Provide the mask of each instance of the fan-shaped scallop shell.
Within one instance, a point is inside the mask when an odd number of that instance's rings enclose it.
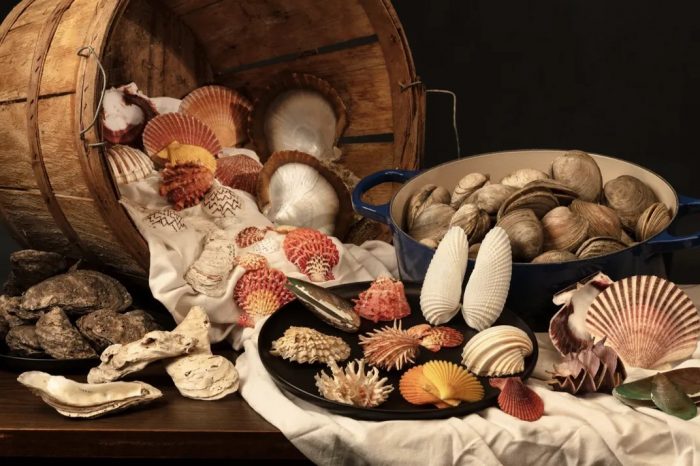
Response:
[[[402,396],[407,402],[415,405],[434,404],[438,407],[442,408],[450,406],[438,399],[437,393],[437,389],[433,383],[423,374],[423,366],[419,365],[407,370],[402,376],[399,383],[399,389]]]
[[[262,168],[261,164],[250,157],[240,154],[229,155],[231,156],[218,157],[215,176],[222,184],[235,189],[239,189],[247,192],[252,195],[256,195],[257,184],[258,176]]]
[[[446,326],[438,326],[427,329],[422,335],[420,339],[420,345],[432,351],[436,352],[443,348],[447,348],[456,347],[462,344],[464,340],[463,334],[457,330]]]
[[[499,325],[487,329],[478,333],[467,342],[462,353],[462,362],[468,370],[478,375],[491,377],[496,376],[512,375],[521,372],[525,369],[525,357],[531,354],[533,350],[533,344],[527,334],[519,328],[507,325]]]
[[[213,131],[221,145],[225,147],[232,147],[243,143],[247,138],[247,126],[249,114],[253,106],[247,99],[237,92],[226,87],[214,85],[209,85],[194,90],[184,98],[180,106],[179,111],[196,117]]]
[[[294,299],[294,295],[286,287],[287,280],[283,272],[276,269],[265,268],[245,272],[239,279],[234,287],[233,298],[235,303],[240,307],[243,312],[239,319],[239,326],[254,326],[259,319],[269,316],[283,306]]]
[[[259,99],[255,101],[249,120],[249,135],[264,162],[272,153],[282,150],[296,150],[303,151],[318,159],[335,160],[338,156],[335,146],[347,126],[348,122],[345,106],[339,95],[328,82],[310,74],[286,73],[276,77]]]
[[[251,226],[244,228],[237,234],[235,239],[236,245],[240,248],[246,248],[262,240],[265,236],[267,229],[259,228],[255,226]]]
[[[392,320],[396,320],[410,315],[411,310],[406,297],[403,283],[388,276],[380,276],[373,281],[369,288],[361,293],[355,301],[354,309],[360,316],[373,322]]]
[[[341,403],[361,407],[375,407],[386,401],[389,395],[394,389],[386,377],[380,378],[378,368],[373,368],[366,371],[364,358],[349,362],[344,369],[339,368],[335,360],[329,360],[329,365],[331,372],[330,376],[323,371],[319,372],[315,377],[316,385],[320,393],[324,398]]]
[[[331,239],[319,231],[308,228],[298,228],[287,234],[283,242],[283,249],[288,260],[292,263],[313,282],[321,282],[335,279],[333,269],[338,265],[340,258],[338,249]]]
[[[125,184],[141,180],[153,173],[154,167],[153,163],[148,156],[139,150],[128,146],[120,145],[114,145],[106,151],[106,156],[112,173],[117,184]]]
[[[393,327],[387,326],[373,331],[359,337],[359,343],[363,348],[365,359],[371,364],[380,368],[388,370],[399,370],[409,363],[413,363],[419,352],[420,344],[419,339],[402,329],[400,321],[395,321]]]
[[[689,357],[695,351],[700,335],[700,317],[696,308],[688,296],[673,283],[656,276],[632,276],[616,282],[596,297],[589,309],[586,318],[587,329],[597,338],[607,337],[607,344],[615,350],[627,365],[649,369]]]
[[[454,406],[458,405],[461,401],[474,402],[481,400],[484,395],[484,389],[479,380],[462,367],[454,363],[440,360],[433,360],[423,364],[423,375],[434,385],[437,390],[436,396],[449,405]]]
[[[216,183],[204,197],[202,204],[203,211],[213,217],[223,218],[224,217],[235,217],[237,213],[242,207],[243,201],[239,195],[232,189],[226,186]]]
[[[312,364],[317,362],[328,364],[332,361],[345,361],[350,355],[350,346],[341,338],[324,334],[312,328],[292,326],[285,331],[282,337],[273,341],[270,351],[272,355],[279,356],[287,360],[302,363],[308,363]]]
[[[175,141],[184,144],[198,146],[204,148],[214,156],[221,150],[221,146],[213,131],[198,119],[190,115],[179,113],[169,113],[155,117],[149,121],[144,130],[143,137],[144,148],[149,156],[154,157],[171,143]]]
[[[213,181],[213,173],[203,166],[199,164],[189,162],[181,164],[173,165],[167,164],[165,169],[161,170],[161,183],[159,189],[160,195],[166,197],[173,206],[175,210],[181,210],[185,208],[191,207],[199,203],[210,188]]]
[[[268,262],[266,258],[262,255],[253,253],[247,253],[236,257],[235,261],[236,265],[237,265],[248,271],[256,270],[268,267]]]
[[[463,301],[462,312],[466,322],[471,327],[478,330],[484,330],[493,324],[501,314],[509,291],[512,269],[512,259],[510,242],[507,234],[501,227],[495,227],[485,237],[481,245],[474,269],[465,288]]]
[[[446,234],[439,245],[428,267],[421,290],[420,301],[421,310],[427,321],[434,325],[444,324],[455,316],[460,309],[462,292],[461,287],[467,268],[469,247],[467,237],[463,230],[458,227],[453,227]]]
[[[532,422],[542,417],[544,410],[544,403],[540,396],[536,394],[533,390],[526,386],[519,377],[511,377],[504,379],[491,379],[489,382],[492,386],[501,390],[497,400],[500,409],[504,412],[519,419]]]

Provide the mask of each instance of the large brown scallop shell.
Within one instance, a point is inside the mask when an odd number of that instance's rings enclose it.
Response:
[[[222,148],[214,132],[201,121],[193,116],[180,113],[169,113],[153,118],[146,126],[143,133],[143,142],[145,150],[150,157],[154,157],[171,143],[177,141],[178,143],[202,147],[215,156]]]

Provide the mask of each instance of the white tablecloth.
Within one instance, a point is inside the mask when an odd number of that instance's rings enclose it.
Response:
[[[560,464],[700,465],[700,417],[684,421],[650,408],[629,408],[606,394],[590,394],[578,397],[549,390],[544,382],[545,373],[559,357],[549,341],[547,334],[538,334],[540,356],[533,376],[528,383],[545,401],[545,415],[536,422],[524,422],[493,408],[461,418],[429,421],[388,421],[382,422],[360,421],[336,415],[296,398],[289,398],[279,390],[263,367],[257,352],[257,335],[245,342],[245,353],[239,357],[236,364],[241,377],[241,394],[251,407],[279,429],[303,453],[315,463],[341,465],[382,464],[419,465],[477,464]],[[700,366],[700,346],[691,359],[682,363],[678,367]],[[700,303],[700,286],[686,289],[696,303]],[[632,370],[627,380],[635,379],[647,374]]]

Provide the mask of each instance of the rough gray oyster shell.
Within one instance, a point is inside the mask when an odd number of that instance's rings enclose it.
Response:
[[[10,328],[5,338],[6,345],[12,353],[20,356],[35,357],[45,356],[44,350],[39,342],[34,325],[22,325]]]
[[[10,254],[10,275],[5,285],[5,293],[12,295],[19,295],[32,286],[43,281],[48,278],[66,271],[69,265],[65,257],[57,253],[27,249],[14,252]]]
[[[142,338],[146,333],[158,329],[158,326],[151,316],[144,311],[140,310],[132,311],[122,314],[110,309],[102,309],[80,317],[77,321],[76,325],[81,334],[100,352],[104,351],[108,346],[115,344],[125,344]]]
[[[113,278],[99,272],[90,270],[77,270],[52,277],[32,287],[25,292],[21,306],[23,310],[34,311],[44,311],[56,305],[69,315],[82,315],[98,309],[112,309],[116,311],[126,310],[132,303],[131,296],[123,285]]]
[[[21,302],[21,297],[16,297],[4,295],[0,295],[0,320],[6,322],[9,328],[32,323],[19,317],[16,313]]]
[[[41,345],[45,352],[55,359],[81,359],[96,358],[97,354],[94,350],[73,325],[63,311],[56,306],[39,318],[36,324],[36,334]]]

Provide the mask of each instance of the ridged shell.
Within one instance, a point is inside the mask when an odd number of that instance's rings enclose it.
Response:
[[[115,181],[119,184],[125,184],[141,180],[153,173],[154,167],[153,163],[149,157],[139,150],[128,146],[116,145],[109,148],[106,152],[106,157]]]
[[[263,161],[276,151],[287,150],[303,151],[318,159],[335,160],[340,155],[335,146],[347,126],[348,122],[345,105],[338,94],[328,82],[310,74],[294,73],[286,73],[276,77],[273,81],[255,102],[249,118],[249,135]]]
[[[530,422],[538,420],[544,413],[544,402],[534,391],[525,385],[519,377],[512,377],[505,379],[491,379],[489,382],[493,387],[500,388],[501,392],[498,397],[497,401],[500,409],[504,412],[519,419]]]
[[[601,339],[594,345],[589,345],[580,350],[565,355],[562,362],[554,364],[552,372],[547,371],[551,378],[547,383],[556,391],[563,391],[573,394],[591,392],[609,392],[621,383],[626,377],[626,371],[616,352],[611,348],[604,345],[606,339]]]
[[[168,113],[154,118],[147,124],[143,134],[143,142],[145,151],[150,157],[154,157],[171,143],[175,141],[184,144],[202,147],[215,156],[221,150],[221,146],[213,131],[195,117],[179,113]]]
[[[373,365],[386,370],[401,370],[406,364],[413,363],[419,352],[420,344],[419,340],[401,328],[401,321],[395,321],[392,327],[388,326],[373,331],[359,337],[359,344],[362,346],[366,361]]]
[[[662,231],[670,224],[672,217],[670,210],[662,202],[657,202],[648,207],[640,216],[636,224],[635,231],[636,237],[638,241],[646,241]]]
[[[161,183],[159,189],[159,194],[167,199],[173,206],[174,210],[181,210],[199,204],[212,185],[214,178],[212,172],[203,166],[195,163],[185,163],[172,166],[169,163],[161,172]]]
[[[457,330],[449,327],[441,326],[428,328],[422,335],[420,339],[420,345],[434,352],[438,351],[443,348],[449,348],[456,347],[462,344],[464,340],[463,334]],[[408,329],[409,333],[412,329]]]
[[[407,402],[415,405],[434,404],[439,407],[447,407],[450,406],[440,400],[437,395],[437,389],[433,383],[427,379],[423,372],[423,366],[419,365],[407,370],[402,376],[399,383],[399,389],[402,396]]]
[[[576,150],[572,150],[555,158],[551,165],[552,177],[556,180],[562,182],[575,191],[582,200],[594,202],[599,199],[602,187],[602,175],[600,169],[594,159],[588,154],[584,152]]]
[[[247,124],[252,105],[246,98],[234,90],[222,86],[208,85],[194,90],[184,98],[178,111],[196,117],[213,131],[221,145],[225,147],[233,147],[242,143],[247,139]]]
[[[242,207],[243,201],[239,195],[232,188],[217,183],[205,194],[202,204],[202,208],[205,213],[213,217],[219,218],[236,217],[238,212]]]
[[[607,344],[615,350],[627,365],[651,369],[668,363],[689,357],[695,350],[700,336],[700,317],[696,308],[688,296],[674,284],[659,277],[651,276],[633,276],[616,282],[596,297],[588,311],[586,318],[586,325],[591,334],[598,338],[607,337]]]
[[[347,332],[353,333],[358,331],[361,323],[360,316],[354,311],[352,302],[326,289],[315,284],[289,277],[288,278],[288,288],[292,291],[305,307],[320,319],[326,323],[334,327]]]
[[[512,259],[510,242],[507,234],[501,227],[494,227],[486,236],[481,244],[478,256],[472,273],[465,288],[462,309],[462,313],[468,325],[477,330],[483,330],[491,326],[499,317],[503,309],[509,291],[512,269]]]
[[[285,331],[282,337],[272,342],[272,346],[270,351],[272,355],[279,356],[286,360],[302,363],[307,363],[312,364],[317,362],[327,364],[331,361],[345,361],[350,355],[350,346],[341,338],[324,334],[312,328],[292,326]]]
[[[480,332],[470,339],[465,346],[462,355],[462,362],[467,368],[471,372],[481,376],[498,376],[513,375],[523,371],[525,367],[525,357],[531,354],[533,350],[533,344],[527,334],[519,328],[507,325],[498,325]]]
[[[641,214],[654,203],[658,202],[656,195],[649,186],[634,176],[628,175],[623,175],[607,182],[604,187],[605,201],[607,205],[618,213],[624,227],[633,232]]]
[[[357,314],[364,318],[376,323],[380,321],[388,321],[400,319],[411,314],[411,310],[406,297],[403,283],[388,276],[383,275],[376,278],[372,283],[368,289],[359,294],[358,298],[354,300],[355,304],[354,309]]]
[[[543,253],[534,258],[530,263],[536,264],[540,264],[557,263],[573,261],[578,260],[578,257],[573,253],[569,251],[555,250],[551,250]]]
[[[247,248],[260,241],[263,240],[268,230],[266,229],[259,228],[255,226],[244,227],[236,236],[235,241],[237,247],[242,248]]]
[[[485,175],[480,173],[470,173],[459,180],[451,195],[450,204],[454,209],[458,209],[469,196],[489,182],[489,175]]]
[[[270,315],[286,304],[294,299],[294,295],[286,288],[287,279],[283,272],[269,268],[263,268],[252,271],[248,271],[239,278],[234,288],[233,298],[236,305],[240,307],[243,313],[239,318],[238,325],[254,327],[258,320]]]
[[[455,316],[460,309],[462,291],[461,286],[467,269],[468,257],[468,244],[467,237],[461,228],[453,227],[448,232],[439,245],[428,267],[421,290],[420,299],[421,310],[427,321],[434,325],[446,323]]]
[[[509,212],[501,217],[495,225],[504,229],[510,241],[513,259],[517,261],[529,262],[540,254],[542,251],[544,240],[544,233],[542,224],[533,211],[529,209],[520,209]]]
[[[618,239],[610,237],[594,237],[587,240],[577,249],[576,254],[579,259],[586,259],[605,255],[620,251],[627,248],[627,245]]]
[[[340,368],[334,360],[329,361],[330,375],[322,371],[315,375],[316,385],[321,395],[326,399],[349,405],[369,408],[378,406],[387,400],[388,396],[394,389],[386,377],[380,378],[378,369],[374,368],[366,370],[364,358],[349,362],[344,369]]]
[[[578,214],[571,211],[568,207],[560,206],[547,213],[542,219],[542,223],[544,231],[544,250],[566,250],[574,253],[587,238],[588,230],[588,222]]]
[[[197,292],[207,296],[218,297],[223,296],[227,290],[228,278],[234,267],[235,247],[229,236],[224,231],[214,230],[203,239],[203,249],[200,255],[188,269],[184,276],[185,281]]]
[[[537,180],[550,179],[549,175],[539,170],[530,168],[523,168],[513,172],[501,179],[500,184],[513,187],[517,189],[521,189],[529,183]]]
[[[252,253],[247,253],[236,257],[235,260],[236,265],[241,267],[247,271],[256,270],[268,267],[268,263],[267,259],[263,256],[258,254]]]
[[[297,228],[286,235],[282,246],[288,260],[292,263],[313,282],[321,282],[336,279],[332,271],[339,263],[339,252],[336,246],[328,236],[316,230],[305,228]]]
[[[239,154],[235,154],[229,156],[219,157],[217,160],[217,165],[215,173],[215,177],[224,185],[235,189],[239,189],[247,192],[253,195],[256,195],[258,176],[262,168],[261,164],[248,156]]]
[[[434,385],[437,390],[437,395],[439,399],[452,406],[456,406],[462,401],[471,402],[475,402],[483,399],[484,393],[484,389],[479,380],[462,367],[454,363],[440,360],[433,360],[423,364],[423,375]]]
[[[265,164],[259,175],[257,190],[258,203],[261,210],[273,223],[285,225],[313,228],[341,238],[346,234],[353,218],[353,213],[348,190],[340,178],[310,155],[295,151],[283,151],[274,153]]]

